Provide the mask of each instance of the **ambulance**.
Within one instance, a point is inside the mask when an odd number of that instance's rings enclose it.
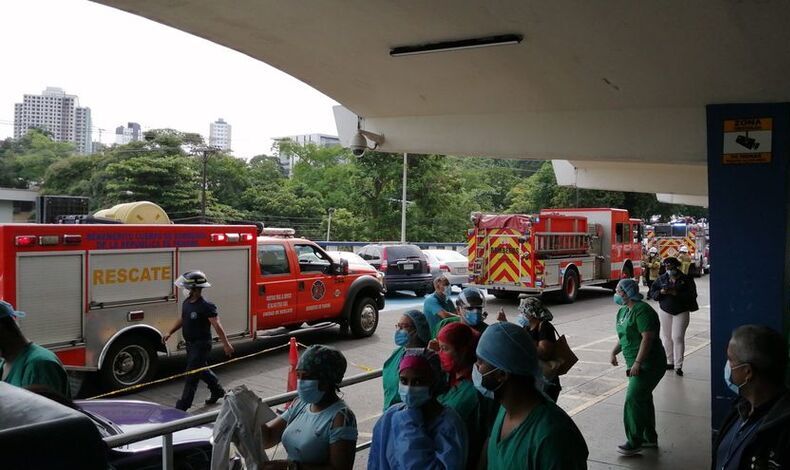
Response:
[[[486,289],[498,298],[512,298],[520,293],[535,294],[557,292],[565,303],[575,302],[580,286],[605,286],[612,289],[621,278],[637,278],[641,275],[642,221],[630,217],[627,210],[606,208],[546,209],[535,215],[516,214],[506,215],[472,214],[473,228],[468,231],[468,249],[470,281],[467,285]]]
[[[314,242],[294,237],[291,229],[258,230],[255,225],[37,224],[0,224],[0,296],[27,314],[19,323],[27,338],[54,351],[69,370],[98,371],[106,388],[115,389],[141,384],[153,378],[159,353],[170,355],[185,349],[179,332],[163,345],[162,338],[180,315],[183,295],[172,283],[182,271],[203,270],[213,285],[204,295],[217,305],[227,336],[233,340],[255,339],[262,331],[284,327],[291,329],[306,323],[335,322],[348,327],[356,338],[374,334],[384,302],[383,289],[374,270],[357,267],[350,271],[347,261],[334,261]]]

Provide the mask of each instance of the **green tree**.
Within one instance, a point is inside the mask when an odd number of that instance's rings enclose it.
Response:
[[[0,185],[18,188],[24,188],[40,185],[43,181],[48,167],[58,161],[74,154],[74,144],[54,141],[47,132],[39,129],[32,129],[20,139],[7,139],[0,146]]]

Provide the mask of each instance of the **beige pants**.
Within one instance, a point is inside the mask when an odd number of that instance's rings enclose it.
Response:
[[[667,357],[667,363],[671,365],[674,364],[674,368],[678,369],[682,368],[685,350],[685,334],[689,324],[690,318],[690,313],[688,312],[672,315],[660,310],[659,314],[661,325],[661,338]]]

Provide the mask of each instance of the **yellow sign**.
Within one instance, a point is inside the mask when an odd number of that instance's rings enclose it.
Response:
[[[725,120],[723,128],[723,145],[722,164],[763,164],[770,163],[772,159],[772,118],[748,118],[740,119]]]
[[[153,267],[105,269],[97,269],[93,270],[93,285],[112,284],[121,284],[129,282],[134,283],[157,281],[166,281],[172,279],[171,266],[155,266]]]

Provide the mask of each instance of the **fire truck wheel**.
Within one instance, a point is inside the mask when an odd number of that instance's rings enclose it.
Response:
[[[115,390],[146,382],[153,377],[157,362],[157,354],[153,345],[146,339],[136,335],[131,335],[117,339],[110,348],[104,362],[100,373],[103,385],[109,389]]]
[[[579,288],[579,274],[573,269],[568,269],[564,276],[562,289],[560,293],[560,296],[563,303],[573,303],[577,296]]]
[[[375,332],[379,319],[379,313],[374,300],[368,297],[358,299],[351,314],[350,323],[351,331],[354,337],[358,338],[369,337]]]

